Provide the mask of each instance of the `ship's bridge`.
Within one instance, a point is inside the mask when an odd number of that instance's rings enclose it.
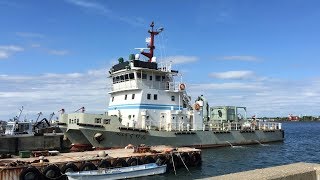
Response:
[[[131,61],[120,62],[119,64],[115,65],[111,68],[110,75],[112,79],[111,93],[122,91],[134,90],[145,89],[154,89],[172,91],[178,90],[178,83],[175,82],[173,77],[177,75],[178,71],[171,70],[168,66],[162,65],[159,68],[157,63],[153,62],[148,62],[137,60],[129,60]]]

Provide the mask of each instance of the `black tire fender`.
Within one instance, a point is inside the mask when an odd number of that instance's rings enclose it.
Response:
[[[155,163],[158,165],[162,165],[167,163],[168,162],[165,156],[163,155],[158,155],[155,159]]]
[[[191,159],[188,153],[185,152],[181,154],[181,158],[179,156],[179,162],[180,166],[184,166],[184,164],[182,163],[184,162],[186,166],[192,165],[191,164]],[[182,158],[182,160],[180,159]],[[183,162],[182,161],[183,160]]]
[[[58,166],[54,164],[51,164],[47,166],[43,168],[43,169],[42,173],[44,177],[51,179],[56,179],[60,178],[62,174]]]
[[[117,159],[112,163],[112,167],[128,167],[128,165],[126,161],[124,159],[120,158],[118,159]]]
[[[202,161],[201,159],[201,155],[199,153],[193,152],[195,153],[192,153],[190,157],[190,161],[192,166],[197,166],[201,165]]]
[[[91,162],[86,162],[83,164],[82,165],[79,169],[81,170],[79,171],[84,171],[97,170],[97,167]]]
[[[166,157],[167,163],[167,169],[174,169],[174,167],[177,168],[178,166],[179,159],[177,155],[174,154],[170,155],[172,154],[166,156],[168,157]]]
[[[156,162],[154,158],[150,156],[146,156],[144,157],[143,157],[141,161],[142,161],[143,164],[154,163]]]
[[[41,179],[41,174],[39,170],[36,168],[32,166],[29,167],[23,170],[22,171],[19,175],[19,180],[41,180],[42,178]]]
[[[104,159],[99,163],[98,167],[101,168],[108,168],[112,166],[110,161],[109,161],[105,159]]]
[[[129,158],[126,162],[128,165],[129,166],[141,165],[142,163],[140,159],[132,157],[133,158]]]
[[[79,171],[79,168],[73,163],[68,163],[64,165],[61,167],[61,171],[64,175],[66,172],[75,172]]]

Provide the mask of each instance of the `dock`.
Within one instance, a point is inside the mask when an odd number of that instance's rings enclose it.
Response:
[[[0,180],[6,180],[27,179],[31,176],[34,179],[45,179],[45,178],[61,180],[66,179],[65,172],[74,171],[93,170],[99,168],[109,168],[130,166],[155,162],[163,164],[167,164],[169,168],[178,168],[184,166],[183,164],[190,166],[199,166],[201,163],[201,151],[197,149],[185,147],[181,148],[173,148],[165,146],[155,146],[153,147],[141,147],[130,149],[118,149],[100,150],[80,152],[60,153],[57,151],[42,151],[33,152],[33,155],[38,157],[30,157],[24,158],[20,155],[12,158],[4,159],[0,159]]]
[[[247,171],[229,174],[219,176],[204,178],[200,180],[231,180],[235,179],[248,180],[260,180],[258,179],[267,180],[320,180],[320,164],[310,163],[305,163],[299,162],[301,163],[297,163],[285,165],[266,168]]]

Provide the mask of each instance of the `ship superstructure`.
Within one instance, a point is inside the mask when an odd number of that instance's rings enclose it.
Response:
[[[154,36],[161,31],[153,31],[153,23],[149,32],[151,34],[149,47],[151,52],[140,52],[148,58],[148,61],[140,60],[140,54],[130,55],[128,61],[123,61],[123,58],[119,58],[119,63],[113,66],[109,72],[112,80],[112,86],[110,94],[111,97],[109,101],[108,115],[120,117],[121,121],[121,124],[127,127],[146,129],[156,129],[160,131],[164,130],[167,131],[190,128],[195,130],[202,129],[203,124],[202,113],[198,113],[201,111],[194,111],[192,106],[190,103],[190,98],[187,94],[185,84],[175,80],[178,75],[178,71],[171,69],[171,65],[159,65],[156,59],[153,55],[154,44]]]

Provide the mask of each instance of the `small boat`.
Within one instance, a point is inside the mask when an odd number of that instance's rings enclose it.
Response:
[[[141,165],[126,167],[107,169],[103,169],[87,171],[75,172],[66,172],[66,174],[69,180],[93,180],[118,179],[122,179],[138,177],[147,176],[151,175],[162,174],[166,172],[167,165],[158,165],[155,163],[148,163],[150,164],[145,164]]]

